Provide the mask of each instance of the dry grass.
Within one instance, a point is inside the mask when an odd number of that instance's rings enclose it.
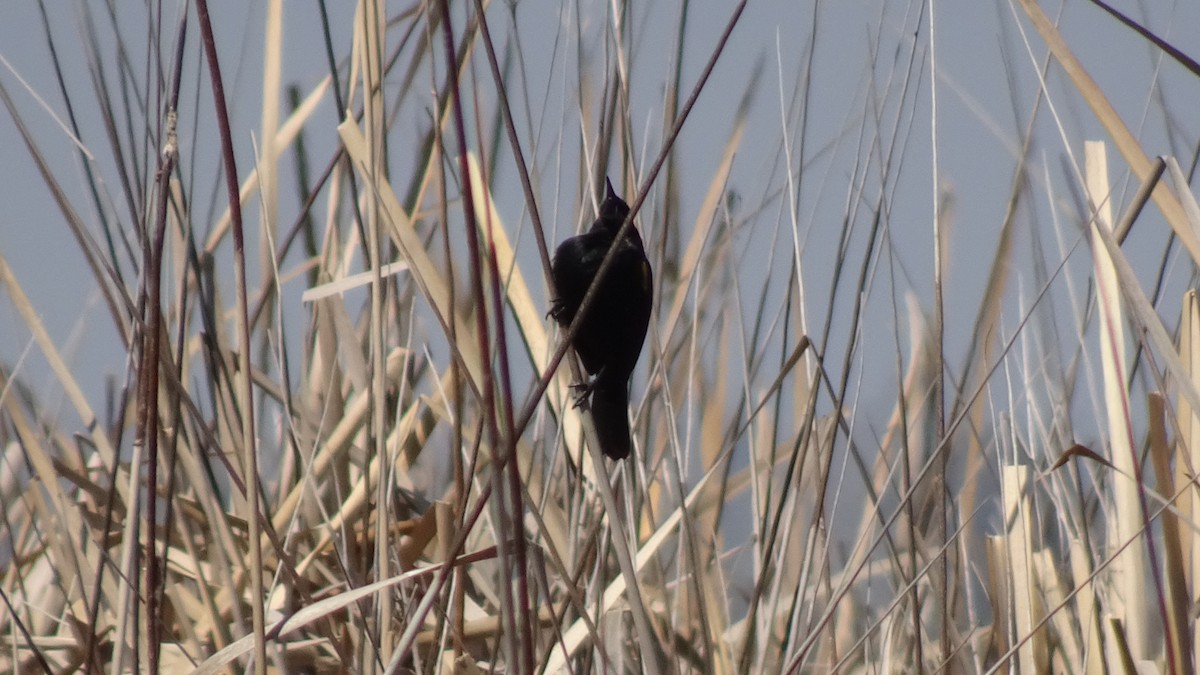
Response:
[[[912,132],[924,124],[935,149],[956,141],[921,111],[941,64],[927,49],[925,16],[881,14],[872,45],[900,24],[897,56],[873,53],[855,114],[827,138],[809,117],[822,15],[812,8],[800,64],[785,64],[779,40],[739,79],[718,74],[743,23],[744,2],[693,35],[696,8],[684,2],[665,19],[633,4],[565,5],[550,22],[521,3],[358,4],[352,14],[270,0],[262,8],[262,64],[244,62],[199,0],[184,16],[141,16],[149,37],[81,2],[79,63],[48,50],[47,77],[28,85],[48,106],[31,115],[0,77],[0,94],[25,146],[22,167],[39,172],[78,247],[104,314],[86,328],[97,339],[113,335],[126,362],[76,364],[52,335],[9,259],[0,254],[0,287],[44,373],[20,358],[0,364],[0,600],[0,669],[24,672],[769,672],[1197,672],[1200,631],[1192,608],[1200,578],[1199,495],[1191,468],[1200,458],[1200,301],[1194,291],[1162,296],[1171,263],[1191,274],[1200,258],[1200,210],[1178,161],[1146,150],[1036,1],[1005,6],[1020,34],[1005,64],[1040,83],[1012,143],[1014,172],[975,306],[956,306],[953,192],[940,185],[920,236],[892,226],[912,164],[946,172]],[[596,452],[587,409],[574,408],[569,388],[580,372],[546,316],[548,251],[590,218],[606,173],[634,206],[658,281],[651,333],[632,390],[635,457],[613,464]],[[284,97],[286,64],[296,49],[327,52],[327,68]],[[1067,102],[1091,113],[1107,137],[1073,153]],[[1156,270],[1126,251],[1138,236],[1163,241],[1183,247]],[[46,148],[45,124],[58,108],[53,135],[77,137],[81,174]],[[731,109],[718,135],[686,136],[706,105]],[[777,155],[754,159],[755,180],[737,189],[737,163],[765,141]],[[1053,176],[1033,147],[1055,137],[1068,170]],[[321,38],[288,34],[287,12],[310,13]],[[243,118],[246,72],[260,90],[253,132]],[[905,252],[907,235],[930,244],[915,263],[934,269],[928,284]],[[46,46],[65,38],[43,4]],[[72,68],[89,72],[92,93],[70,87]],[[647,119],[645,79],[663,78]],[[1034,211],[1054,224],[1021,236]],[[1128,166],[1133,190],[1108,173]],[[558,30],[531,38],[529,23]],[[58,391],[75,416],[58,414]],[[1138,38],[1171,51],[1150,31]],[[93,384],[117,372],[121,385]]]

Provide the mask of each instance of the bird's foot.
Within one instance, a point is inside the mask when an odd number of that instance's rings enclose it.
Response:
[[[570,388],[575,398],[574,407],[579,408],[590,397],[600,380],[600,376],[605,372],[603,368],[594,375],[590,376],[586,382],[571,384]]]
[[[574,400],[574,407],[579,408],[588,400],[594,388],[594,379],[589,381],[570,385],[570,389]]]

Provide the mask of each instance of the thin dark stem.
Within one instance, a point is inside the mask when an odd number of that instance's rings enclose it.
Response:
[[[476,12],[489,65],[496,84],[499,105],[525,197],[526,205],[529,210],[534,232],[545,275],[549,275],[551,262],[540,215],[521,144],[514,125],[506,88],[503,81],[486,17],[482,0],[475,0]]]
[[[242,386],[242,446],[245,490],[248,501],[248,545],[250,556],[249,564],[252,592],[251,601],[255,639],[255,670],[258,675],[264,675],[266,667],[265,624],[264,618],[261,539],[260,535],[258,473],[251,377],[249,320],[245,276],[244,234],[239,195],[239,185],[226,98],[214,36],[206,0],[197,0],[196,7],[202,42],[209,72],[220,138],[226,190],[230,209],[230,220],[234,243],[235,277],[239,322],[239,345]]]
[[[454,39],[448,0],[440,2],[443,41],[448,67],[448,92],[451,97],[453,122],[459,148],[456,154],[463,187],[462,194],[470,269],[470,285],[473,295],[483,379],[481,384],[482,410],[489,444],[493,451],[505,457],[511,455],[511,444],[502,438],[498,417],[495,387],[491,370],[492,358],[485,292],[483,286],[483,262],[480,257],[480,247],[467,151],[467,139],[459,83],[459,63]],[[502,583],[501,594],[502,608],[509,653],[515,672],[528,672],[522,665],[523,661],[532,667],[532,656],[524,660],[524,650],[518,648],[518,633],[528,634],[528,630],[518,630],[515,619],[518,614],[526,615],[527,594],[514,599],[512,587]],[[506,578],[512,578],[511,564],[524,570],[523,548],[509,553],[509,542],[501,537],[498,541],[501,566]],[[498,503],[498,518],[502,523],[508,520],[506,500],[502,497]],[[497,466],[493,473],[493,484],[502,487],[502,473]],[[520,523],[520,514],[511,514]],[[508,470],[517,470],[514,463]]]
[[[158,403],[160,348],[162,342],[161,279],[170,180],[178,155],[176,137],[177,111],[188,14],[183,13],[180,19],[169,103],[164,113],[164,142],[156,177],[156,213],[152,239],[145,239],[144,255],[146,268],[145,279],[148,298],[145,306],[146,322],[142,334],[141,384],[139,388],[138,423],[137,439],[147,447],[146,517],[148,537],[145,592],[149,649],[148,658],[148,672],[158,672],[161,636],[159,600],[159,562],[157,557],[158,457],[159,416]]]

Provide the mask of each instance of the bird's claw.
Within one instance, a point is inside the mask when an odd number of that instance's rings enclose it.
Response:
[[[574,383],[569,387],[574,398],[574,407],[579,408],[586,402],[591,394],[594,387],[593,382]]]

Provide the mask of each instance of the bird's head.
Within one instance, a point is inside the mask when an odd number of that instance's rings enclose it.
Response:
[[[606,177],[606,196],[599,209],[599,216],[595,227],[602,227],[615,232],[620,228],[630,211],[629,205],[616,194],[610,180]]]

